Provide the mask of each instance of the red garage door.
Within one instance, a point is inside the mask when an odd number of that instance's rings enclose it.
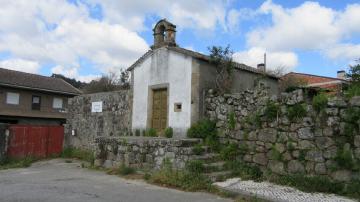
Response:
[[[63,144],[64,134],[64,130],[63,126],[41,126],[19,125],[11,125],[9,128],[10,132],[9,143],[7,153],[8,157],[19,158],[28,156],[37,157],[47,157],[53,155],[60,154],[62,150]]]

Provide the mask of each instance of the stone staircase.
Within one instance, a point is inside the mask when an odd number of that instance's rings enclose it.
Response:
[[[216,182],[223,181],[231,175],[231,171],[225,166],[225,161],[221,160],[220,155],[216,153],[212,152],[205,146],[204,145],[204,150],[203,154],[195,156],[194,155],[194,160],[199,160],[203,162],[204,169],[205,175],[209,177],[211,181]]]

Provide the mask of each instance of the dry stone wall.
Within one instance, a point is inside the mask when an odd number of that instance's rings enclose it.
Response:
[[[194,145],[200,143],[201,140],[197,139],[174,139],[142,137],[120,137],[114,138],[104,137],[96,138],[95,161],[95,165],[110,168],[117,168],[122,165],[139,168],[158,169],[162,166],[164,161],[167,160],[176,168],[183,168],[186,162],[196,157],[192,149]]]
[[[355,97],[349,100],[339,97],[332,97],[325,103],[324,108],[317,112],[312,105],[311,98],[308,93],[301,89],[288,93],[283,93],[279,98],[269,97],[266,90],[247,91],[236,94],[217,95],[210,89],[206,95],[205,103],[207,116],[216,122],[222,144],[236,143],[242,154],[238,159],[253,165],[257,165],[263,170],[268,170],[278,174],[297,174],[302,173],[308,175],[324,175],[339,181],[349,181],[353,179],[360,179],[360,119],[360,97]],[[294,114],[302,116],[294,118]]]
[[[96,137],[110,137],[125,136],[130,134],[131,122],[131,90],[124,90],[122,91],[110,92],[91,94],[77,96],[68,100],[68,109],[69,111],[67,119],[67,123],[65,126],[65,146],[71,146],[86,149],[93,149],[94,143]],[[102,102],[102,112],[92,112],[92,102]]]

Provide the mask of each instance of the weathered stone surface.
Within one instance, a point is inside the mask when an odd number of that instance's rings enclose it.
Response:
[[[326,167],[325,163],[316,163],[315,166],[315,173],[318,174],[322,175],[326,174]]]
[[[258,134],[259,141],[275,143],[276,142],[276,138],[277,132],[275,129],[270,128],[266,129],[260,130],[259,135]]]
[[[356,147],[360,147],[360,135],[358,135],[354,137],[354,144]]]
[[[280,143],[276,143],[275,146],[276,150],[280,152],[281,153],[283,153],[285,150],[285,145]]]
[[[284,168],[284,164],[283,162],[275,161],[271,160],[270,162],[269,160],[269,165],[268,165],[271,171],[278,174],[284,174],[285,172]]]
[[[346,107],[347,105],[343,98],[339,97],[332,97],[328,99],[328,106],[333,107]]]
[[[298,131],[298,135],[300,139],[313,139],[314,137],[314,135],[312,131],[311,132],[311,128],[307,127],[305,128],[300,128]]]
[[[100,136],[105,137],[113,137],[128,136],[132,135],[130,128],[131,128],[131,94],[130,90],[121,90],[123,91],[108,92],[82,95],[69,99],[68,108],[67,124],[65,124],[65,142],[64,140],[65,146],[70,146],[85,149],[93,149],[93,143],[95,139]],[[91,113],[91,107],[92,103],[97,101],[102,101],[103,105],[102,112],[96,113]],[[72,129],[76,131],[76,135],[72,137],[71,133]]]
[[[350,101],[351,106],[355,106],[360,107],[360,96],[355,96],[351,98]]]
[[[258,153],[254,155],[253,158],[253,162],[261,165],[267,165],[268,161],[268,159],[266,155],[264,154],[266,153]]]
[[[331,138],[327,137],[317,137],[315,140],[317,147],[321,149],[325,149],[335,144],[335,143]]]
[[[304,173],[305,171],[304,165],[300,162],[296,160],[292,160],[288,162],[288,171],[291,173]]]
[[[307,95],[300,89],[293,92],[281,94],[280,99],[273,101],[279,106],[280,112],[276,120],[267,120],[265,113],[269,96],[265,96],[258,94],[262,90],[252,92],[248,91],[238,94],[238,100],[233,100],[232,104],[224,103],[229,108],[235,109],[237,118],[237,122],[241,124],[240,131],[247,131],[248,135],[248,139],[236,140],[235,143],[256,146],[247,151],[242,160],[246,162],[259,164],[262,170],[268,169],[273,170],[279,173],[303,173],[306,175],[325,175],[333,178],[332,172],[339,167],[334,159],[336,157],[338,149],[336,143],[341,142],[341,144],[345,143],[347,149],[351,143],[354,157],[360,160],[360,134],[355,135],[354,142],[348,142],[344,135],[347,115],[346,111],[351,105],[348,100],[341,97],[330,97],[324,112],[319,113],[315,111],[310,101],[311,97],[305,97]],[[306,110],[306,115],[302,118],[295,120],[289,120],[290,105],[293,105],[300,102]],[[223,139],[225,143],[235,139],[231,132],[225,132]],[[280,161],[276,155],[272,155],[273,148],[281,154]],[[359,97],[353,100],[353,107],[357,105]],[[221,131],[227,131],[223,129],[227,124],[225,120],[224,126],[220,127]],[[218,103],[211,102],[211,104],[216,104],[214,108],[220,108]],[[244,120],[252,121],[244,123]],[[246,109],[246,112],[241,112]]]
[[[335,157],[337,153],[337,147],[335,146],[331,146],[333,147],[330,147],[323,151],[325,152],[323,154],[324,158],[329,159],[331,159]]]
[[[326,108],[325,110],[326,114],[330,116],[334,116],[338,115],[339,111],[338,108]]]
[[[302,140],[300,141],[299,142],[299,149],[303,149],[302,150],[306,149],[310,149],[315,147],[313,143],[310,141],[306,140]]]
[[[351,180],[351,172],[347,170],[340,170],[338,171],[334,171],[336,172],[332,173],[332,176],[334,179],[335,180],[343,182],[347,182]]]
[[[319,162],[324,162],[324,159],[322,155],[322,152],[318,150],[311,150],[307,152],[306,155],[305,159],[310,161]]]

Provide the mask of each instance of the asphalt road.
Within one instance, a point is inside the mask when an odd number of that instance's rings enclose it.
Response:
[[[66,163],[61,159],[53,159],[53,160],[38,162],[28,168],[22,169],[13,169],[0,171],[0,202],[100,202],[104,201],[109,202],[173,202],[177,201],[182,202],[221,202],[230,201],[211,194],[184,192],[151,185],[139,180],[128,180],[106,174],[100,171],[93,171],[88,169],[80,168],[80,163]]]

